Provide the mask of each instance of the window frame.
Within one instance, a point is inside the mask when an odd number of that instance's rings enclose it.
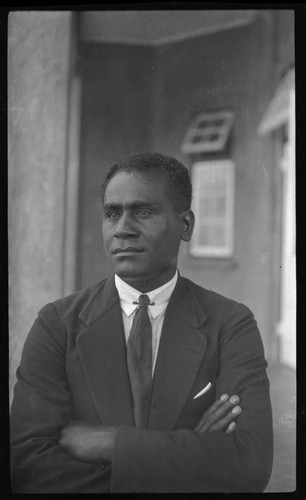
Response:
[[[214,153],[223,151],[228,140],[232,127],[234,119],[234,113],[229,110],[218,110],[220,111],[203,112],[196,116],[192,121],[185,136],[182,146],[182,150],[184,154],[209,153]],[[197,137],[198,141],[194,141]]]
[[[203,160],[197,161],[192,165],[191,172],[193,188],[193,194],[192,209],[195,215],[196,222],[193,235],[190,244],[189,251],[191,256],[197,258],[232,258],[234,250],[234,218],[235,196],[235,164],[233,160],[229,159],[218,159],[214,160]],[[223,246],[213,245],[205,245],[200,243],[201,237],[201,226],[200,222],[202,217],[201,212],[201,189],[202,182],[205,182],[205,177],[207,174],[207,169],[205,175],[205,168],[216,169],[219,167],[226,171],[226,182],[225,186],[226,190],[226,198],[225,234],[225,243]],[[204,175],[203,179],[200,178]]]

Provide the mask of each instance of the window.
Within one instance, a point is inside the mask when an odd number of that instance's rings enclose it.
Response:
[[[195,214],[196,222],[194,233],[190,246],[190,252],[193,257],[220,257],[227,258],[232,256],[233,252],[233,233],[234,211],[234,176],[235,170],[233,161],[227,160],[203,161],[196,162],[192,167],[192,179],[194,188],[192,208]]]
[[[187,154],[198,153],[219,152],[223,150],[228,139],[233,122],[233,113],[229,111],[214,111],[216,112],[202,113],[195,118],[188,129],[182,146],[183,153]]]

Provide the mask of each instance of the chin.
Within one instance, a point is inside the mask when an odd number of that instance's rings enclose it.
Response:
[[[133,281],[134,280],[146,279],[146,274],[143,269],[135,268],[132,266],[127,266],[121,265],[123,266],[116,266],[114,267],[114,271],[120,278]]]

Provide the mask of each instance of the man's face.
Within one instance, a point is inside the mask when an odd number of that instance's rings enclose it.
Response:
[[[105,189],[102,233],[106,252],[115,273],[125,281],[135,287],[142,287],[150,289],[150,285],[157,287],[171,279],[175,272],[180,242],[184,224],[183,219],[174,209],[167,189],[165,176],[152,170],[144,174],[136,173],[120,172],[113,177]]]

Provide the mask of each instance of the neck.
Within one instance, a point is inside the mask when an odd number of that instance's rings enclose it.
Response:
[[[144,279],[140,279],[136,280],[135,278],[130,278],[119,276],[123,281],[129,285],[142,293],[147,293],[160,287],[169,282],[175,275],[176,269],[172,270],[172,271],[165,274],[161,276]]]

